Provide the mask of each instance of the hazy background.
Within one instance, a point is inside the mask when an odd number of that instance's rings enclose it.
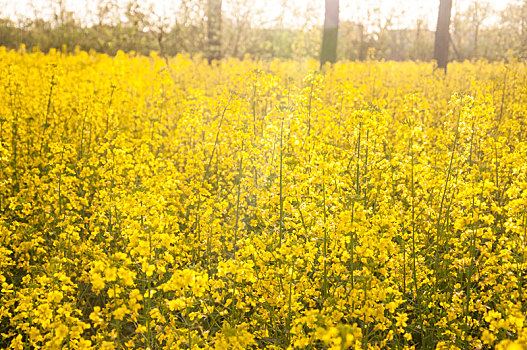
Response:
[[[23,43],[29,48],[38,45],[44,52],[53,47],[72,50],[76,46],[84,50],[93,50],[114,54],[117,50],[134,51],[146,54],[153,50],[170,56],[180,53],[201,54],[206,50],[206,0],[166,0],[150,1],[108,0],[90,1],[74,0],[16,1],[0,0],[0,44],[14,49]],[[243,57],[247,54],[256,58],[266,59],[274,57],[300,59],[308,57],[318,58],[324,14],[324,0],[309,1],[293,0],[224,0],[222,18],[222,53],[224,57]],[[439,0],[418,0],[396,1],[381,0],[363,1],[341,1],[338,52],[338,59],[357,60],[371,58],[391,60],[427,60],[431,58]],[[451,60],[482,58],[490,60],[526,57],[527,0],[489,1],[454,1],[450,33],[452,38]]]
[[[342,20],[361,21],[368,19],[386,20],[391,19],[394,26],[399,28],[412,27],[418,19],[433,30],[437,17],[438,0],[420,0],[392,1],[388,0],[346,1],[342,0],[340,4],[340,15]],[[324,13],[324,0],[259,0],[237,1],[223,0],[224,11],[231,14],[239,8],[240,3],[245,3],[251,10],[261,23],[270,25],[282,18],[288,26],[302,25],[302,18],[298,18],[298,14],[309,14],[320,23],[323,19]],[[23,0],[19,1],[1,0],[0,15],[15,20],[27,17],[39,17],[51,19],[60,1],[42,0]],[[70,0],[65,0],[61,2],[65,10],[73,13],[75,18],[85,24],[96,24],[98,8],[102,1]],[[154,1],[141,1],[141,7],[145,9],[151,9],[155,15],[169,18],[176,12],[183,2],[179,0],[158,0]],[[495,1],[454,1],[453,8],[453,13],[465,11],[476,2],[483,7],[489,6],[495,11],[502,11],[510,4],[514,3],[514,0]],[[124,12],[128,2],[127,0],[112,1]],[[495,15],[488,20],[495,20],[499,18]]]

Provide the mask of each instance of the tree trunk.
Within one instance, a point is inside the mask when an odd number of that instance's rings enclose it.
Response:
[[[222,0],[208,0],[207,7],[207,22],[208,54],[207,56],[209,64],[214,60],[218,60],[221,59],[221,14]]]
[[[323,33],[321,52],[320,59],[320,67],[322,68],[326,62],[336,63],[337,53],[338,26],[339,22],[339,0],[325,0],[325,17]]]
[[[440,0],[438,16],[437,28],[435,34],[434,58],[437,62],[438,68],[442,69],[446,72],[447,65],[448,61],[449,41],[449,31],[451,12],[452,4],[452,0]]]

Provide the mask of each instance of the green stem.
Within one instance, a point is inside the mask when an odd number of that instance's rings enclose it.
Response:
[[[235,224],[235,233],[233,245],[233,253],[234,259],[236,259],[237,239],[238,231],[239,227],[240,205],[241,185],[243,174],[243,140],[242,142],[242,148],[240,153],[239,170],[238,180],[237,193],[236,219]]]
[[[328,287],[327,282],[327,239],[328,241],[327,234],[327,223],[326,200],[326,194],[325,175],[325,171],[323,168],[323,214],[324,232],[323,249],[324,263],[324,267],[323,265],[324,270],[323,295],[324,300],[327,296],[328,291],[327,290]]]
[[[459,136],[459,126],[461,114],[461,109],[459,110],[456,126],[455,137],[452,150],[448,168],[447,175],[440,204],[440,205],[436,227],[436,245],[435,258],[436,274],[438,273],[439,255],[440,245],[440,241],[443,237],[442,236],[442,227],[441,225],[442,213],[447,192],[450,178],[452,171],[452,167],[455,153]],[[436,286],[440,276],[436,275]]]
[[[281,129],[280,136],[280,158],[279,181],[279,203],[280,207],[279,228],[279,245],[281,248],[283,236],[283,217],[284,213],[283,212],[283,127],[284,119],[282,115]]]

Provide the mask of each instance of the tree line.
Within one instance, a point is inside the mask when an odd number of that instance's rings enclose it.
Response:
[[[173,12],[158,14],[138,0],[129,0],[124,8],[115,0],[100,0],[90,23],[82,22],[76,14],[66,9],[63,0],[51,0],[53,16],[45,18],[36,14],[15,20],[3,16],[0,20],[0,45],[15,50],[22,44],[29,48],[36,47],[45,52],[52,48],[71,50],[77,47],[83,50],[92,50],[113,55],[119,50],[144,54],[154,51],[170,56],[185,52],[192,55],[201,55],[211,62],[225,57],[243,58],[248,55],[256,59],[284,58],[289,59],[320,58],[322,64],[339,60],[364,60],[368,59],[429,61],[435,59],[440,67],[446,66],[447,61],[480,58],[491,60],[501,60],[513,57],[524,60],[527,56],[527,0],[520,0],[510,3],[503,11],[494,11],[488,2],[474,0],[462,11],[452,12],[452,0],[438,0],[438,20],[432,29],[420,18],[405,28],[395,26],[396,16],[380,19],[375,17],[352,21],[339,19],[339,0],[325,0],[326,11],[323,24],[319,23],[318,8],[308,9],[301,13],[289,2],[283,1],[284,8],[293,13],[298,23],[290,27],[281,16],[270,23],[260,18],[253,5],[256,1],[228,0],[230,11],[226,11],[221,0],[180,0]]]

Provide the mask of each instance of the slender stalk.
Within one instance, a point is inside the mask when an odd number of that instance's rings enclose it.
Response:
[[[253,82],[253,87],[252,106],[253,124],[253,136],[254,138],[253,141],[256,137],[256,95],[257,90],[256,87],[256,82]]]
[[[361,192],[360,181],[360,158],[361,138],[362,122],[360,122],[359,125],[359,129],[357,145],[357,155],[356,174],[356,190],[357,196],[360,196]]]
[[[417,281],[416,256],[416,247],[415,210],[415,191],[414,168],[413,139],[413,136],[410,139],[410,145],[411,167],[411,211],[412,219],[411,223],[412,229],[412,263],[414,286],[414,290],[417,302],[419,303],[419,295]]]
[[[328,241],[327,232],[327,222],[326,199],[326,194],[325,175],[325,171],[323,168],[323,218],[324,228],[323,247],[324,267],[323,265],[324,271],[324,278],[322,294],[324,299],[326,298],[328,293],[327,288],[328,287],[327,282],[327,239]]]
[[[19,127],[18,122],[19,113],[17,111],[20,109],[15,108],[15,104],[18,92],[18,86],[20,85],[16,84],[16,89],[13,94],[12,88],[9,90],[10,98],[10,107],[12,111],[13,120],[12,123],[11,144],[12,142],[12,156],[13,178],[12,195],[14,196],[18,191],[20,185],[18,179],[18,140],[19,142],[18,127]]]
[[[426,344],[424,330],[423,319],[421,311],[421,297],[419,288],[418,284],[417,273],[417,260],[416,237],[416,226],[415,203],[415,160],[413,146],[413,130],[411,130],[410,144],[409,146],[410,150],[411,164],[411,212],[412,220],[411,218],[412,241],[412,276],[414,284],[414,290],[418,316],[420,325],[421,338],[423,342],[423,346],[427,345]]]
[[[308,242],[307,241],[307,236],[308,232],[304,217],[301,207],[301,203],[299,198],[296,194],[297,209],[299,213],[303,229],[304,229],[304,243]],[[295,187],[297,183],[296,181],[296,178],[293,178],[294,183]]]
[[[235,233],[233,245],[233,253],[234,259],[236,259],[237,239],[238,232],[239,226],[240,208],[240,204],[241,186],[243,174],[243,140],[242,143],[242,148],[240,153],[239,168],[238,180],[237,193],[236,217],[235,228]]]
[[[227,111],[229,106],[232,99],[232,95],[231,95],[221,114],[220,119],[219,125],[216,134],[213,149],[209,158],[209,161],[206,170],[206,174],[208,174],[210,169],[214,154],[218,144],[220,132],[224,119],[226,112]]]
[[[365,179],[368,174],[368,164],[369,146],[368,148],[369,140],[369,129],[367,129],[366,132],[366,140],[364,156],[364,163],[363,168],[364,166],[363,174],[363,176]],[[366,197],[366,194],[365,195]]]
[[[207,239],[207,272],[210,276],[211,272],[211,261],[212,243],[213,233],[214,213],[214,207],[212,213],[210,217],[210,221],[209,225],[210,225],[209,235]]]
[[[289,293],[288,302],[288,314],[286,324],[288,342],[290,345],[291,339],[291,333],[292,311],[292,294],[293,286],[294,268],[295,266],[294,261],[294,257],[292,257],[290,269]]]
[[[501,119],[502,121],[504,107],[505,101],[505,95],[507,83],[507,70],[504,75],[503,85],[502,90],[501,102],[500,107],[500,111],[496,127],[496,133],[497,133],[501,124]]]
[[[282,247],[283,233],[283,214],[284,216],[283,209],[283,129],[284,119],[282,114],[281,128],[280,137],[280,158],[279,181],[279,202],[280,206],[279,229],[279,246]]]
[[[406,245],[404,235],[402,238],[403,262],[403,295],[406,295]],[[404,232],[406,230],[403,228],[402,232]]]
[[[475,196],[473,193],[472,198],[472,205],[471,209],[472,215],[472,235],[470,245],[470,255],[471,261],[466,278],[466,295],[465,314],[465,318],[467,323],[465,325],[468,332],[469,326],[468,322],[469,310],[469,306],[471,298],[472,284],[472,277],[476,263],[475,248],[475,244],[477,232],[476,220],[475,211]],[[472,188],[474,192],[475,182],[473,178],[472,183]],[[482,191],[483,192],[484,183],[483,182]]]
[[[351,207],[351,227],[349,236],[350,238],[350,269],[351,289],[354,289],[354,271],[355,265],[354,261],[355,259],[354,255],[355,247],[355,235],[354,218],[355,206],[355,202],[352,202]]]
[[[527,310],[527,305],[524,294],[523,289],[524,279],[525,257],[526,252],[527,236],[527,211],[524,206],[523,221],[523,236],[521,242],[520,253],[520,265],[518,282],[519,286],[518,288],[521,306],[522,311],[524,314]]]
[[[440,241],[443,237],[442,236],[442,227],[441,225],[442,213],[450,179],[452,171],[453,162],[459,136],[459,126],[461,114],[461,109],[459,110],[457,121],[455,135],[452,151],[447,172],[447,175],[441,199],[437,222],[436,225],[436,248],[435,257],[436,273],[438,272],[437,270],[439,262],[439,257]],[[438,280],[439,275],[436,278],[436,285]]]
[[[53,92],[53,88],[56,84],[55,79],[55,75],[53,74],[51,78],[50,85],[47,102],[45,118],[45,122],[42,129],[40,136],[40,146],[39,153],[41,156],[43,145],[45,132],[50,125],[49,124],[49,117],[51,109],[52,100]]]
[[[110,97],[109,99],[108,106],[108,110],[106,114],[106,133],[108,133],[109,129],[109,111],[111,107],[113,101],[113,97],[116,87],[116,86],[112,84],[111,87]]]
[[[307,136],[310,136],[311,124],[312,98],[313,94],[314,82],[314,76],[311,80],[310,92],[308,102],[308,127]]]

